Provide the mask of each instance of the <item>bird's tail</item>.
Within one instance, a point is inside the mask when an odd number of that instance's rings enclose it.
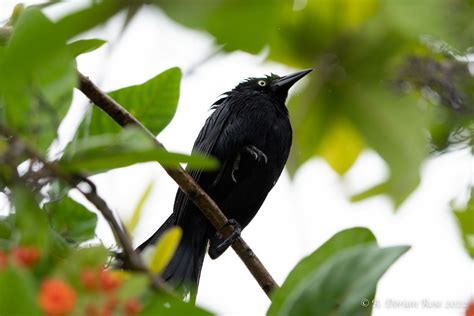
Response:
[[[173,287],[182,291],[184,295],[190,294],[191,300],[194,300],[196,295],[208,240],[205,230],[200,231],[199,227],[191,229],[183,227],[183,232],[182,237],[179,245],[173,257],[166,268],[161,277]],[[150,246],[156,243],[164,232],[173,226],[175,222],[174,214],[172,214],[154,234],[146,241],[137,248],[138,251],[143,251]]]

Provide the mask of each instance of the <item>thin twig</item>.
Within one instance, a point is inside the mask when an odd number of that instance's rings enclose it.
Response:
[[[39,154],[31,146],[5,127],[0,126],[0,134],[7,138],[12,147],[21,148],[25,155],[34,161],[40,162],[43,166],[52,176],[65,182],[71,187],[75,188],[91,202],[102,214],[110,226],[114,234],[115,238],[122,248],[126,260],[129,266],[133,269],[147,274],[150,279],[152,287],[157,290],[161,290],[169,294],[174,295],[170,287],[159,277],[152,274],[143,261],[141,256],[135,252],[129,236],[127,232],[115,217],[112,211],[107,204],[98,194],[95,184],[84,176],[79,174],[72,174],[65,172],[56,165],[48,161]]]
[[[189,196],[189,197],[218,232],[225,238],[229,237],[233,231],[232,225],[225,225],[229,222],[227,218],[218,206],[185,170],[178,165],[174,168],[163,167],[168,174],[179,186],[183,192]],[[87,77],[79,73],[80,83],[79,89],[97,106],[111,117],[116,122],[123,127],[133,125],[138,127],[151,137],[158,147],[164,148],[163,144],[156,139],[155,136],[124,108],[113,99],[101,90]],[[245,241],[240,237],[235,240],[232,246],[241,259],[269,298],[272,291],[278,288],[278,286],[265,267]]]

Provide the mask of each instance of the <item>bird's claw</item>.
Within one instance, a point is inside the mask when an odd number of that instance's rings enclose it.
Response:
[[[220,243],[216,246],[216,250],[220,253],[223,249],[224,250],[234,243],[240,236],[242,230],[241,226],[237,221],[233,219],[229,219],[225,225],[223,226],[231,226],[233,227],[233,231],[231,235],[225,239]]]
[[[253,145],[248,145],[250,146],[245,146],[244,148],[256,161],[261,162],[263,159],[263,161],[266,165],[268,161],[268,159],[265,153],[255,146]]]

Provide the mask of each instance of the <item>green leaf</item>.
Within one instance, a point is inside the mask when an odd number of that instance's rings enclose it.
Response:
[[[0,315],[42,315],[36,302],[35,282],[31,276],[27,271],[18,269],[18,268],[11,266],[8,268],[0,272],[0,293],[3,293],[0,296]]]
[[[101,1],[92,1],[91,5],[83,9],[66,16],[59,20],[57,24],[62,31],[64,38],[71,38],[77,35],[105,22],[129,4],[129,1],[125,0],[103,0]]]
[[[154,183],[152,180],[147,186],[144,191],[139,200],[134,210],[130,219],[126,224],[126,227],[129,233],[132,234],[138,224],[142,211],[143,207],[149,196],[153,188]]]
[[[44,149],[50,144],[56,134],[56,130],[72,99],[72,93],[77,81],[74,58],[68,49],[57,25],[44,16],[39,10],[30,8],[23,11],[18,20],[8,43],[0,57],[0,121],[16,131],[36,145]]]
[[[390,168],[390,177],[383,186],[377,185],[377,189],[368,189],[375,192],[381,187],[391,198],[398,207],[418,185],[420,180],[419,171],[422,162],[426,155],[426,139],[424,129],[426,125],[425,115],[415,106],[416,100],[413,96],[396,95],[374,83],[373,83],[371,91],[367,91],[355,84],[351,96],[352,102],[347,101],[346,108],[350,118],[363,136],[367,144],[376,150],[387,163]]]
[[[375,238],[369,230],[362,228],[354,228],[339,232],[313,253],[301,261],[288,276],[281,288],[272,295],[272,302],[267,315],[371,315],[371,307],[362,307],[360,302],[364,299],[372,300],[375,295],[375,291],[378,280],[395,260],[408,250],[406,246],[384,248],[380,248],[376,245]]]
[[[157,147],[153,141],[141,131],[135,128],[128,128],[115,135],[104,135],[92,137],[78,141],[75,147],[70,146],[60,163],[63,168],[70,171],[84,171],[92,173],[101,172],[112,169],[129,166],[138,163],[152,161],[157,161],[165,166],[174,167],[180,162],[185,162],[191,167],[205,169],[214,168],[217,164],[215,160],[198,154],[188,155],[167,152],[166,150]]]
[[[223,44],[225,50],[243,50],[252,53],[258,53],[264,48],[268,40],[277,30],[279,18],[283,1],[275,0],[262,0],[258,1],[248,0],[221,0],[209,2],[197,3],[193,3],[188,0],[165,1],[159,0],[155,1],[170,17],[183,24],[190,27],[206,30],[216,38],[217,44]]]
[[[474,189],[471,189],[471,196],[465,208],[461,209],[454,209],[453,213],[458,223],[464,246],[467,252],[472,259],[474,259]]]
[[[156,246],[150,261],[149,267],[152,272],[156,274],[160,274],[166,267],[172,258],[176,250],[179,245],[182,235],[182,230],[179,226],[174,226],[163,233],[158,242]]]
[[[44,209],[48,212],[50,220],[51,226],[68,241],[78,243],[94,238],[97,221],[97,215],[90,211],[80,204],[67,197],[57,201],[48,203],[44,205]]]
[[[13,203],[15,207],[15,212],[16,226],[20,233],[20,243],[23,245],[29,245],[36,246],[40,249],[46,246],[49,236],[49,225],[47,216],[45,212],[41,210],[34,194],[26,188],[17,186],[12,192],[13,198]]]
[[[11,243],[14,241],[15,225],[16,220],[14,214],[11,214],[7,216],[0,216],[0,249],[8,249],[11,247]]]
[[[68,46],[71,52],[74,56],[76,56],[93,51],[99,48],[105,44],[106,42],[105,40],[95,39],[87,39],[85,40],[78,40],[68,44]]]
[[[117,297],[120,300],[124,300],[131,297],[138,297],[142,295],[146,292],[149,288],[150,281],[148,276],[144,274],[134,273],[129,273],[126,281],[122,284],[118,290]],[[121,272],[119,271],[114,271],[114,273]]]
[[[191,303],[186,303],[179,299],[175,297],[171,297],[163,294],[154,294],[148,301],[140,315],[143,316],[152,316],[156,315],[165,316],[186,315],[201,316],[209,316],[214,314],[201,308]]]
[[[179,97],[179,93],[181,74],[180,69],[175,67],[167,70],[142,84],[124,88],[110,92],[109,95],[124,107],[154,134],[156,135],[162,131],[169,123],[175,114]],[[79,134],[79,139],[89,136],[111,133],[115,133],[120,131],[121,127],[102,111],[94,106],[90,112],[84,126],[85,134]]]

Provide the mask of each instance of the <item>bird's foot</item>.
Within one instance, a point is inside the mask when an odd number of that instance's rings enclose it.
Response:
[[[266,164],[268,161],[268,159],[265,153],[255,146],[254,145],[244,146],[245,151],[247,152],[259,163],[263,161]]]
[[[233,182],[236,183],[238,182],[236,176],[235,177],[235,172],[238,171],[241,157],[240,154],[241,153],[238,153],[233,163],[232,171],[231,173],[231,177]]]
[[[233,227],[233,231],[231,235],[225,239],[219,244],[216,246],[216,250],[220,253],[223,249],[224,250],[234,243],[240,236],[242,230],[241,226],[237,221],[233,219],[229,219],[225,225],[223,226],[231,226]]]

